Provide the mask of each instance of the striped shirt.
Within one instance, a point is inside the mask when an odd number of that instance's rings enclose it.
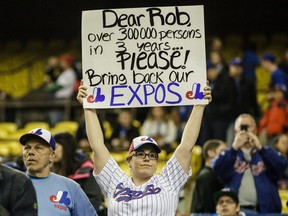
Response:
[[[107,163],[99,175],[94,174],[95,178],[107,200],[108,208],[108,215],[111,216],[135,216],[174,216],[176,212],[179,198],[179,194],[188,179],[192,174],[192,170],[189,171],[189,175],[185,173],[174,155],[167,163],[160,174],[154,176],[144,184],[136,187],[131,178],[125,174],[114,160],[110,157]]]

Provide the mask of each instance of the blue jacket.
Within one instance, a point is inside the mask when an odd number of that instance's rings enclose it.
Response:
[[[238,194],[238,192],[244,172],[247,168],[247,166],[251,166],[251,170],[254,177],[255,185],[257,193],[257,197],[259,208],[259,213],[280,213],[282,208],[281,201],[278,193],[277,182],[284,171],[287,165],[286,159],[273,149],[269,147],[265,148],[264,147],[260,150],[252,150],[251,160],[249,163],[245,160],[243,152],[241,150],[237,151],[232,148],[229,149],[220,155],[216,161],[213,168],[223,182],[226,187],[233,188]]]

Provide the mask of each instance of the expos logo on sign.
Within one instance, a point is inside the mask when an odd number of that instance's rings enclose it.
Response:
[[[128,105],[132,103],[132,100],[137,99],[138,101],[141,105],[146,104],[147,99],[143,101],[145,101],[145,103],[140,99],[142,98],[146,98],[152,95],[152,96],[156,97],[155,94],[157,94],[158,90],[158,88],[157,88],[153,88],[153,91],[150,91],[149,94],[147,92],[149,91],[145,90],[146,85],[143,85],[145,95],[142,97],[137,93],[138,91],[141,87],[141,85],[138,85],[137,89],[133,90],[131,86],[119,86],[119,88],[126,88],[130,89],[132,95],[130,99],[127,104],[129,104]],[[197,99],[204,99],[204,93],[200,90],[201,88],[201,84],[199,83],[193,83],[192,86],[191,90],[190,90],[186,92],[185,97],[190,100]],[[88,96],[87,98],[87,102],[90,103],[96,103],[105,101],[105,95],[101,93],[101,88],[99,87],[95,87],[93,91],[93,94]],[[169,88],[167,88],[167,91],[171,94],[175,94],[177,99],[178,100],[174,103],[178,103],[182,100],[180,95],[175,91],[173,91]],[[118,93],[117,95],[114,91],[111,95],[112,99],[114,97],[124,96]],[[161,87],[163,88],[159,88],[160,89],[164,91],[165,88]],[[180,87],[179,86],[174,83],[174,86]],[[162,92],[162,96],[167,94]],[[166,100],[162,100],[159,102],[163,102]],[[153,86],[149,85],[152,89]],[[173,104],[171,101],[168,103]],[[163,86],[163,84],[160,85]],[[113,101],[113,99],[110,100]]]

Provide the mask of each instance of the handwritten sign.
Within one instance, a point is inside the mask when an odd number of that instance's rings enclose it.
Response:
[[[88,96],[84,102],[84,108],[108,108],[131,107],[166,106],[201,104],[208,103],[203,97],[203,89],[206,83],[205,39],[203,6],[176,6],[171,7],[132,8],[128,9],[110,9],[83,11],[82,16],[82,60],[84,85],[88,87]]]

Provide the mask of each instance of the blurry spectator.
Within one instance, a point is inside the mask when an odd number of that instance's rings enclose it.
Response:
[[[131,143],[134,138],[140,135],[139,130],[139,126],[133,124],[133,117],[131,112],[127,109],[123,110],[122,109],[118,115],[117,122],[113,127],[113,131],[110,140],[111,150],[114,151],[126,151],[128,150]]]
[[[212,169],[212,162],[220,153],[226,149],[226,145],[223,141],[219,140],[209,140],[204,143],[203,149],[203,158],[205,162],[205,166],[199,173],[196,178],[195,187],[193,194],[192,202],[191,213],[215,213],[215,204],[213,198],[213,194],[217,191],[223,188],[222,184],[219,180],[217,175]]]
[[[57,79],[61,71],[59,61],[59,57],[57,56],[51,56],[48,58],[47,65],[47,66],[45,70],[45,81],[47,84],[54,83]]]
[[[143,124],[142,131],[142,135],[150,136],[151,137],[157,142],[160,147],[168,153],[169,153],[174,150],[172,145],[175,140],[176,142],[177,129],[176,125],[166,112],[166,108],[164,107],[151,107],[149,111],[148,117],[146,119]]]
[[[89,143],[86,130],[86,125],[84,119],[84,114],[82,111],[79,122],[79,126],[76,132],[76,139],[78,144],[78,148],[82,150],[83,152],[87,153],[91,153],[92,151],[90,146]]]
[[[73,56],[66,54],[60,56],[60,66],[62,70],[57,79],[54,83],[52,83],[47,87],[47,91],[54,94],[54,98],[56,101],[65,102],[62,100],[69,99],[73,96],[74,92],[74,87],[76,80],[76,73],[73,67],[74,63],[75,60]],[[62,121],[63,121],[65,116],[64,114],[64,110],[63,108],[61,109],[54,109],[50,110],[49,115],[50,125],[53,127],[57,122]]]
[[[206,107],[202,122],[200,134],[199,135],[198,144],[202,146],[207,140],[211,139],[215,139],[226,140],[226,135],[227,129],[229,125],[233,118],[233,111],[236,105],[236,91],[233,83],[233,79],[226,74],[227,73],[222,73],[216,69],[215,65],[208,63],[207,66],[207,78],[212,89],[212,95],[213,99],[211,103]]]
[[[50,167],[51,164],[55,158],[56,142],[51,132],[40,128],[36,128],[21,136],[19,141],[23,146],[23,159],[27,170],[27,174],[32,181],[36,192],[38,204],[38,212],[40,216],[57,215],[90,216],[97,215],[96,211],[86,195],[78,183],[66,177],[51,172]]]
[[[216,192],[213,197],[216,205],[216,213],[220,216],[243,216],[246,214],[240,211],[239,199],[237,193],[235,193],[232,189],[228,188],[224,188],[221,190]]]
[[[209,59],[208,62],[209,62],[214,65],[214,66],[219,73],[226,73],[226,74],[228,73],[228,69],[227,65],[224,60],[222,54],[218,51],[211,51],[209,55]]]
[[[188,118],[191,112],[193,106],[187,105],[189,106],[180,106],[174,107],[171,111],[170,116],[177,128],[176,142],[178,143],[182,142],[181,141],[182,134],[186,124]]]
[[[233,108],[233,120],[230,124],[229,128],[227,132],[227,137],[226,141],[229,147],[230,146],[231,146],[234,136],[234,122],[237,117],[241,114],[244,113],[248,113],[250,114],[257,119],[259,118],[260,114],[259,107],[257,101],[256,89],[255,82],[254,82],[248,78],[243,76],[243,64],[241,59],[239,58],[235,58],[231,60],[229,67],[229,73],[230,77],[232,77],[235,89],[236,89],[236,105],[234,110]]]
[[[221,38],[216,36],[214,38],[213,36],[210,40],[206,41],[208,42],[207,47],[207,52],[205,52],[209,55],[210,55],[211,52],[214,51],[221,53],[222,53],[223,47],[223,43]],[[209,56],[208,55],[207,59],[211,58]]]
[[[36,216],[38,215],[36,194],[35,190],[31,181],[25,174],[0,164],[0,215],[3,216],[15,215],[16,216]]]
[[[270,88],[274,88],[276,85],[279,86],[285,86],[287,90],[287,80],[283,72],[277,65],[276,61],[276,57],[271,53],[266,53],[264,54],[263,55],[261,61],[262,66],[268,71],[270,72],[271,76],[271,80],[269,86]],[[288,94],[286,90],[285,97],[285,99],[288,100]]]
[[[16,156],[12,161],[9,161],[4,163],[5,165],[17,170],[24,172],[26,171],[26,168],[23,160],[23,156],[21,154],[20,156]]]
[[[260,116],[259,109],[257,101],[256,89],[255,82],[251,81],[250,79],[243,76],[243,64],[240,58],[235,58],[231,60],[229,67],[229,75],[233,78],[236,91],[237,95],[236,96],[236,110],[234,110],[235,118],[242,113],[248,113],[257,118]]]
[[[283,57],[280,62],[279,64],[279,68],[283,71],[285,75],[287,80],[288,80],[288,49],[287,47],[284,53]]]
[[[266,129],[266,136],[268,140],[268,146],[272,146],[273,143],[275,138],[279,135],[287,131],[288,127],[288,105],[284,97],[284,93],[286,92],[286,86],[283,85],[281,86],[276,85],[271,91],[270,95],[270,99],[268,108],[265,110],[264,114],[259,123],[258,132],[259,135],[261,133],[263,129]]]
[[[260,61],[258,56],[256,52],[256,44],[248,41],[249,42],[246,42],[244,46],[244,50],[242,58],[243,76],[244,77],[247,79],[249,79],[256,84],[256,68],[260,65]]]
[[[52,165],[52,170],[56,173],[74,180],[79,184],[88,197],[90,201],[99,215],[103,215],[99,212],[104,209],[103,203],[104,199],[100,188],[99,187],[92,174],[94,166],[92,161],[88,155],[78,152],[77,151],[77,142],[75,138],[71,134],[66,132],[55,134],[54,138],[56,142],[57,146],[55,152],[55,158]]]
[[[284,157],[287,159],[288,159],[288,138],[287,134],[282,134],[278,136],[277,137],[275,140],[273,145],[276,150]],[[287,166],[283,175],[281,178],[278,182],[278,188],[282,190],[287,190],[288,188],[288,166]]]
[[[287,160],[271,147],[264,148],[256,136],[257,128],[254,118],[248,114],[242,114],[235,120],[235,138],[231,147],[218,157],[213,168],[226,187],[232,188],[238,194],[241,210],[247,213],[280,213],[282,208],[280,198],[278,192],[277,183],[285,169],[287,165]]]

